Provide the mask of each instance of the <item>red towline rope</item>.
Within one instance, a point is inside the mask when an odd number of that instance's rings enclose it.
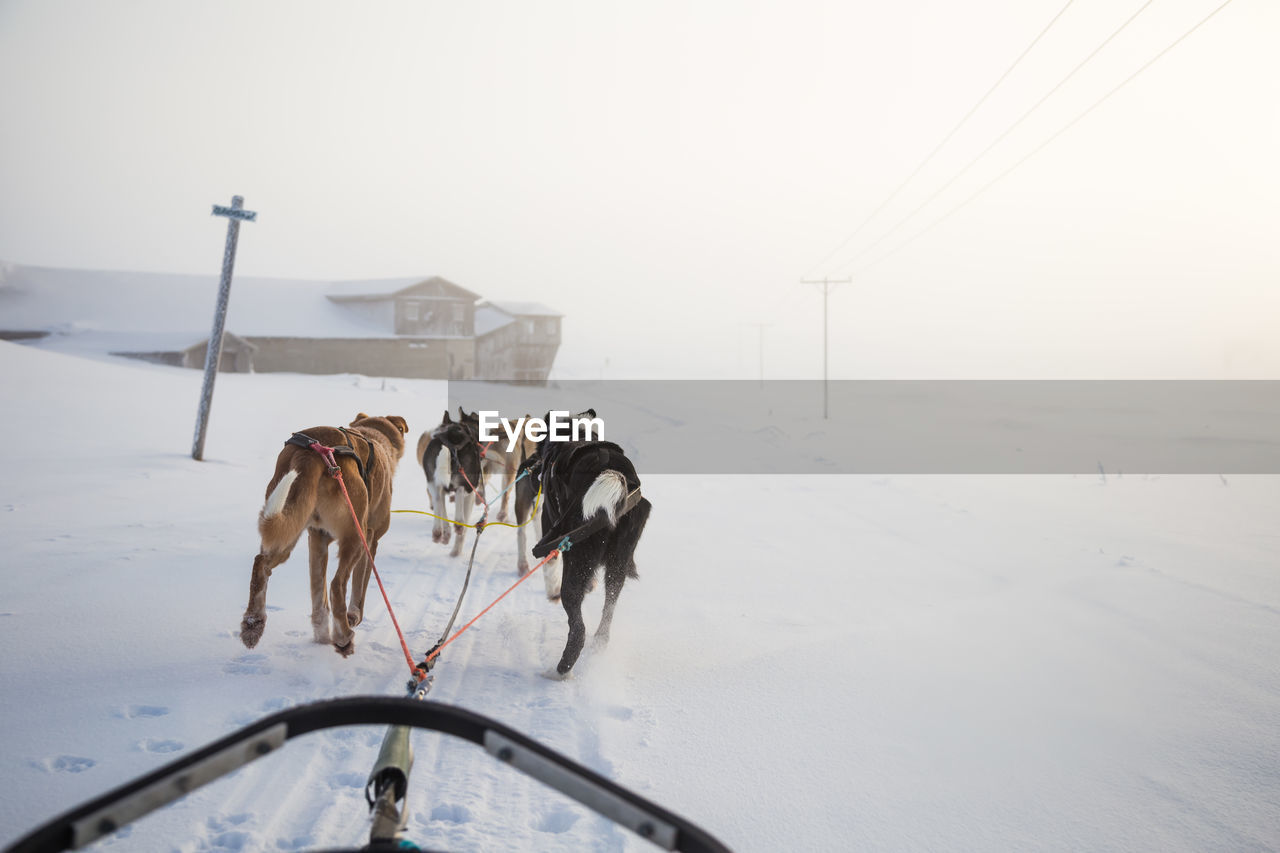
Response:
[[[554,550],[526,572],[493,601],[468,622],[447,639],[442,642],[423,658],[422,663],[414,668],[415,676],[426,672],[429,664],[442,650],[456,639],[519,585],[531,576],[540,568],[560,554],[559,550]]]
[[[415,663],[402,630],[399,625],[384,585],[377,570],[365,536],[346,488],[332,448],[313,441],[309,446],[324,459],[331,473],[338,481],[369,560],[371,569],[377,582],[412,676],[419,680],[425,678],[431,661],[439,655],[441,651],[477,622],[483,616],[518,586],[534,574],[537,570],[560,554],[559,549],[554,549],[518,579],[500,595],[457,631],[430,651],[419,665]]]
[[[319,454],[329,467],[329,471],[338,481],[369,560],[371,569],[381,592],[410,670],[414,671],[416,666],[402,630],[399,625],[384,585],[377,570],[361,524],[356,514],[343,480],[341,470],[336,461],[333,449],[313,441],[309,447]]]

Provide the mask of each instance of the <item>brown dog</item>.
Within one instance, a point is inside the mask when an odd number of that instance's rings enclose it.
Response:
[[[288,558],[305,528],[309,534],[311,617],[316,642],[331,642],[344,657],[354,652],[354,627],[361,622],[370,567],[352,511],[363,530],[371,553],[376,554],[378,541],[389,527],[393,474],[405,448],[406,421],[400,416],[371,417],[361,412],[348,428],[315,427],[296,434],[280,452],[259,518],[260,550],[253,563],[249,600],[241,625],[240,636],[245,646],[252,649],[260,639],[266,623],[265,596],[271,571]],[[326,461],[307,445],[307,438],[342,452],[334,453],[350,500],[350,508],[337,479],[329,474]],[[328,547],[335,539],[338,544],[338,566],[330,586],[326,591]],[[348,581],[352,580],[349,605],[341,612]],[[332,633],[328,624],[332,602]]]

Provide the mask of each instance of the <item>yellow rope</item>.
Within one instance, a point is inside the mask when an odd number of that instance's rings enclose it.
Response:
[[[429,512],[416,510],[392,510],[391,513],[405,513],[418,514],[445,521],[448,523],[474,529],[476,528],[476,524],[455,521],[446,517],[439,516]],[[541,489],[539,489],[529,519],[518,525],[505,522],[485,522],[484,527],[497,526],[503,526],[517,528],[527,525],[536,517],[541,496]]]

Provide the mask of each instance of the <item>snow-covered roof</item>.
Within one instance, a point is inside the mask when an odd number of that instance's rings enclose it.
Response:
[[[564,317],[563,314],[541,303],[528,301],[496,301],[490,300],[484,305],[495,307],[513,317],[534,316]]]
[[[326,294],[332,299],[341,301],[363,299],[389,298],[412,288],[425,285],[438,285],[447,291],[456,291],[459,296],[470,297],[473,301],[480,299],[480,295],[440,276],[400,278],[355,281],[346,281],[334,282],[326,286]]]
[[[359,297],[390,296],[412,286],[428,280],[422,277],[398,278],[334,282],[326,287],[326,295],[340,297]]]
[[[515,322],[516,318],[510,314],[491,305],[486,304],[476,307],[474,321],[475,333],[477,337],[482,336]]]

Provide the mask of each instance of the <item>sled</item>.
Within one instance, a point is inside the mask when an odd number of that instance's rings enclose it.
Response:
[[[403,737],[388,735],[365,792],[375,817],[371,841],[366,847],[317,847],[332,853],[373,853],[381,851],[422,849],[398,837],[404,821],[394,803],[404,799],[412,760],[408,750],[407,728],[423,729],[462,739],[483,747],[490,756],[545,784],[664,849],[701,853],[728,853],[728,847],[701,828],[504,725],[473,712],[440,703],[409,698],[355,697],[316,702],[280,711],[56,817],[7,847],[5,853],[35,853],[80,849],[204,785],[278,749],[294,737],[329,728],[374,725],[403,727]]]

